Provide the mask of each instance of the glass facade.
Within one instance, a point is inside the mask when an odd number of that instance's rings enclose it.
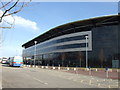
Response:
[[[120,60],[120,47],[119,49],[120,41],[119,43],[120,38],[119,36],[120,32],[119,29],[118,24],[113,24],[109,25],[102,25],[98,27],[93,27],[87,30],[79,31],[77,31],[82,29],[80,28],[73,28],[62,33],[65,33],[63,34],[55,37],[40,43],[37,43],[36,47],[35,45],[24,49],[23,52],[24,63],[27,64],[33,64],[35,57],[35,64],[38,65],[48,65],[53,66],[51,65],[57,66],[61,65],[62,66],[70,66],[70,67],[74,66],[85,67],[86,59],[86,48],[87,46],[88,58],[88,66],[93,67],[112,67],[112,62],[115,60]],[[85,36],[88,36],[88,39],[85,38]],[[72,32],[73,31],[75,32]]]

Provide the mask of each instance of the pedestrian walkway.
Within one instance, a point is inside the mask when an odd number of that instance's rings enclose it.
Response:
[[[62,71],[76,74],[81,74],[89,76],[93,76],[103,78],[112,79],[116,79],[116,80],[120,79],[119,75],[118,74],[120,71],[119,69],[108,69],[108,70],[107,72],[104,68],[100,69],[102,68],[93,68],[89,70],[90,69],[83,68],[69,67],[56,67],[48,66],[50,67],[46,66],[32,66],[28,65],[25,67],[33,67],[47,69],[59,70]]]
[[[79,69],[80,70],[76,69],[72,68],[74,69],[62,68],[55,67],[53,68],[54,67],[40,66],[34,67],[36,66],[32,67],[33,68],[35,68],[39,70],[39,68],[43,70],[43,71],[48,70],[52,73],[53,77],[54,76],[58,75],[56,76],[59,77],[69,80],[73,80],[71,81],[76,82],[82,83],[88,85],[95,86],[93,87],[106,88],[118,88],[119,85],[118,84],[119,80],[117,79],[112,78],[112,79],[109,77],[106,78],[106,72],[101,70],[100,72],[100,70],[96,71],[88,72],[90,71]],[[113,74],[110,73],[111,76],[114,76],[116,73],[114,70]]]
[[[66,73],[53,72],[53,70],[51,70],[53,73],[53,75],[56,75],[65,79],[71,80],[75,82],[78,82],[83,83],[87,85],[90,85],[101,88],[118,88],[118,80],[106,79],[93,76],[89,76],[80,74]]]
[[[104,69],[100,70],[95,71],[97,70],[91,70],[79,69],[75,69],[77,70],[69,69],[71,70],[66,70],[66,72],[77,74],[81,74],[90,76],[94,76],[102,78],[112,79],[116,79],[116,80],[120,79],[119,75],[118,74],[117,70],[115,71],[105,71]]]

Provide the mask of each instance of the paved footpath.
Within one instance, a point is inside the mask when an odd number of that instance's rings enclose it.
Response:
[[[2,87],[5,88],[118,88],[119,84],[117,79],[109,79],[103,78],[92,76],[85,75],[77,73],[68,73],[68,71],[66,70],[51,69],[47,69],[40,67],[25,67],[21,68],[13,67],[9,67],[5,65],[2,65]]]
[[[74,74],[70,73],[69,73],[53,70],[44,69],[38,68],[30,68],[26,67],[22,68],[9,67],[3,66],[2,73],[3,77],[2,78],[2,87],[5,88],[100,88],[96,85],[94,85],[86,83],[81,82],[76,79],[78,78],[74,79],[74,77],[79,77]]]
[[[61,67],[60,70],[63,71],[76,74],[80,74],[89,76],[93,76],[97,77],[110,79],[114,79],[118,80],[119,79],[120,81],[120,69],[109,69],[106,73],[105,69],[96,69],[94,68],[93,70],[93,68],[89,70],[90,69],[86,70],[85,68],[79,68],[71,67],[73,68],[69,67]],[[58,67],[55,67],[55,70],[58,70]],[[49,67],[49,69],[54,69],[51,67]]]
[[[81,74],[89,76],[87,75],[92,76],[103,78],[111,79],[118,80],[119,79],[120,80],[119,72],[117,70],[115,71],[111,71],[99,70],[97,71],[93,70],[89,71],[88,69],[88,71],[84,69],[80,69],[76,70],[78,69],[74,70],[73,69],[71,70],[67,70],[67,72],[77,74]]]
[[[96,74],[92,75],[94,74],[88,75],[91,74],[87,71],[83,71],[79,70],[81,71],[67,70],[64,69],[60,70],[62,69],[59,70],[54,68],[54,69],[50,67],[50,68],[45,69],[45,67],[42,67],[42,70],[46,71],[47,70],[48,70],[53,73],[50,74],[56,77],[57,74],[57,78],[58,77],[74,81],[75,82],[84,83],[82,84],[90,85],[95,87],[104,88],[118,88],[119,84],[118,86],[119,82],[119,80],[118,79],[114,79],[102,77],[100,76],[104,76],[103,72],[104,73],[102,70],[103,73],[100,72],[100,71]],[[41,67],[38,67],[35,69],[39,69],[40,68],[41,70]],[[36,68],[34,67],[30,67],[31,68]],[[28,67],[24,67],[24,68],[28,68]],[[103,75],[98,75],[101,74]]]

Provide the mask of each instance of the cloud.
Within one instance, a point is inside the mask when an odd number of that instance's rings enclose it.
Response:
[[[19,16],[14,16],[15,20],[15,25],[19,25],[23,27],[29,27],[35,30],[37,30],[38,29],[37,24],[36,22],[28,20],[28,19],[23,18]]]
[[[37,23],[28,19],[23,18],[23,17],[18,16],[14,16],[8,15],[10,16],[7,16],[3,18],[3,23],[2,21],[1,25],[5,25],[5,27],[7,23],[6,22],[10,23],[11,24],[15,23],[13,24],[15,25],[26,28],[30,28],[34,30],[38,30],[40,28],[37,27]],[[0,10],[0,16],[1,16],[3,12]]]

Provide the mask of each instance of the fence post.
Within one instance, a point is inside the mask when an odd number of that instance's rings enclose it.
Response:
[[[89,66],[89,75],[91,75],[91,68]]]
[[[108,67],[106,67],[106,78],[108,78]]]

